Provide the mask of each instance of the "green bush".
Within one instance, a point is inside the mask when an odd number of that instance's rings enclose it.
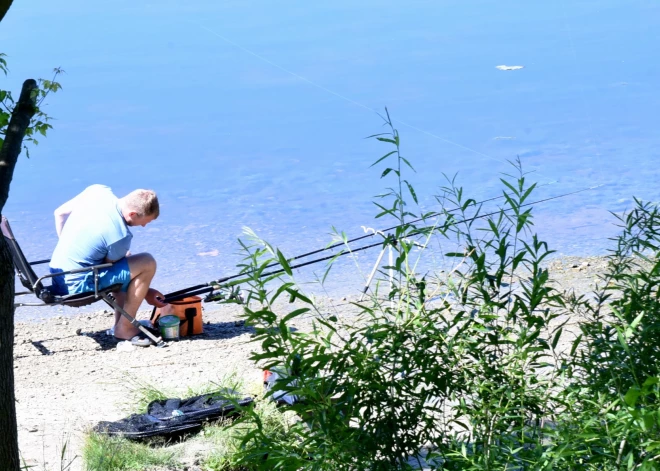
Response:
[[[384,295],[378,287],[367,300],[353,303],[355,315],[348,319],[325,313],[296,283],[286,255],[252,234],[251,243],[241,242],[246,252],[244,272],[250,287],[244,319],[255,328],[259,350],[251,356],[256,363],[281,375],[269,395],[292,394],[302,400],[280,408],[300,418],[283,433],[265,427],[258,415],[248,411],[239,424],[249,424],[235,462],[250,469],[381,470],[420,468],[458,470],[585,469],[656,469],[658,457],[658,368],[657,301],[658,270],[657,217],[655,206],[640,204],[631,214],[622,218],[624,229],[603,278],[603,289],[593,301],[557,291],[544,264],[553,251],[533,232],[532,195],[537,185],[529,184],[518,160],[512,164],[516,174],[502,178],[502,206],[489,214],[450,180],[438,199],[445,207],[439,215],[416,212],[417,195],[403,174],[413,168],[400,152],[400,139],[387,114],[388,134],[373,136],[393,149],[373,164],[386,165],[380,178],[393,178],[395,184],[376,202],[380,218],[394,220],[397,227],[382,236],[383,248],[395,252],[393,263],[383,269],[381,286],[393,283]],[[569,351],[561,351],[566,314],[588,316]],[[312,330],[290,329],[292,322],[313,315]],[[430,262],[436,255],[429,245],[447,247],[439,265]],[[281,263],[284,273],[265,275],[273,262]],[[291,308],[279,313],[276,301],[288,297]]]
[[[660,398],[659,394],[660,368],[660,308],[658,287],[660,283],[660,213],[655,205],[636,200],[636,207],[630,212],[620,217],[621,235],[615,239],[616,246],[608,256],[608,265],[593,299],[571,299],[572,311],[584,316],[580,326],[581,336],[577,338],[570,353],[564,360],[567,386],[561,397],[565,406],[557,417],[557,443],[562,443],[561,452],[555,460],[564,464],[564,469],[660,470]]]

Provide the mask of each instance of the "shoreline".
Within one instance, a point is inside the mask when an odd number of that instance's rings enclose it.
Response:
[[[110,308],[105,303],[99,302],[94,304],[78,308],[58,306],[26,306],[16,307],[14,315],[15,323],[24,323],[29,324],[46,322],[56,319],[64,320],[80,316],[90,316],[110,312]],[[346,278],[344,271],[348,270],[348,266],[337,266],[328,278],[325,289],[319,289],[314,285],[306,284],[303,280],[303,285],[309,294],[313,294],[320,298],[337,299],[359,296],[364,285],[365,281],[353,270],[352,277]],[[549,256],[544,264],[549,267],[554,266],[569,267],[575,264],[580,264],[584,261],[593,261],[601,260],[607,255],[603,254],[595,255],[565,255],[557,253]],[[367,260],[359,260],[360,267],[363,271],[364,277],[373,268],[372,264],[376,257],[375,256]],[[294,272],[299,281],[305,278],[309,278],[309,272],[300,272],[297,268]],[[216,303],[202,303],[203,307],[210,311],[218,309]],[[143,302],[139,312],[145,312],[153,308]],[[34,296],[28,295],[24,300],[38,301]],[[17,290],[24,290],[22,286],[17,286]],[[185,285],[195,285],[191,281]],[[387,265],[383,260],[381,266]],[[145,319],[143,314],[139,319]],[[173,289],[179,290],[181,286]]]
[[[188,389],[221,382],[223,377],[238,374],[250,393],[262,383],[262,371],[247,359],[256,345],[251,342],[253,330],[245,326],[241,318],[242,306],[234,304],[203,304],[204,334],[175,342],[169,342],[167,348],[136,348],[130,351],[117,350],[118,341],[106,334],[113,321],[113,313],[106,309],[70,315],[62,315],[38,321],[19,321],[15,323],[14,367],[20,451],[27,464],[47,469],[59,466],[63,443],[67,443],[69,458],[78,455],[70,470],[82,470],[81,454],[86,431],[100,421],[112,421],[120,419],[135,411],[134,403],[139,389],[151,385],[158,389],[185,397]],[[580,294],[590,293],[606,263],[602,256],[584,257],[572,256],[549,260],[547,265],[560,290],[571,289]],[[350,302],[357,299],[358,294],[347,297],[318,297],[322,309],[332,309],[340,316],[351,317]],[[295,327],[305,329],[312,318],[298,321]],[[151,310],[138,313],[138,319],[148,318]]]

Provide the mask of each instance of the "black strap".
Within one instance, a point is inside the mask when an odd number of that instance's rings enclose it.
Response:
[[[197,313],[197,309],[196,307],[192,307],[190,308],[186,308],[184,312],[187,323],[187,335],[191,337],[194,333],[194,318],[196,317]]]

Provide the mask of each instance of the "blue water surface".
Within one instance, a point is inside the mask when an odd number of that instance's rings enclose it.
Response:
[[[162,204],[159,220],[135,232],[133,251],[151,251],[160,263],[154,284],[164,292],[233,274],[242,257],[236,240],[246,225],[290,256],[326,245],[333,226],[353,237],[363,234],[361,226],[382,227],[391,223],[374,219],[373,197],[395,182],[390,178],[378,179],[385,166],[368,167],[391,148],[363,137],[383,131],[381,114],[387,106],[402,137],[402,151],[418,172],[405,175],[418,192],[422,209],[434,210],[444,175],[455,175],[468,195],[481,200],[501,193],[499,177],[512,170],[507,161],[519,157],[530,178],[540,183],[535,200],[599,185],[596,189],[536,205],[536,230],[559,254],[592,255],[604,253],[615,230],[613,215],[631,207],[633,195],[652,202],[659,199],[656,119],[659,99],[660,66],[653,53],[660,49],[660,5],[650,0],[585,0],[549,2],[498,1],[348,1],[316,2],[222,1],[101,2],[36,0],[15,3],[0,27],[0,52],[6,53],[11,72],[1,87],[18,91],[23,78],[49,78],[52,67],[63,67],[62,91],[47,100],[54,130],[18,163],[5,213],[30,258],[47,258],[56,244],[52,210],[91,183],[109,184],[119,196],[141,186],[157,190]],[[348,261],[328,281],[329,294],[355,291],[360,276]],[[378,253],[360,255],[366,273]],[[17,310],[17,319],[38,315],[29,310]],[[497,65],[524,66],[520,70],[499,71]]]

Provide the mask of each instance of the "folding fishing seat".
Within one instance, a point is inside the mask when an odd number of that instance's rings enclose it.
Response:
[[[33,265],[48,263],[50,259],[28,262],[24,254],[14,236],[7,219],[3,216],[0,225],[3,235],[11,253],[16,273],[22,285],[27,291],[15,293],[17,297],[31,294],[37,297],[40,302],[16,302],[14,307],[27,306],[50,306],[59,305],[75,307],[85,306],[102,300],[114,310],[116,310],[143,333],[146,337],[158,347],[166,346],[161,337],[156,336],[138,321],[117,304],[111,293],[121,290],[121,283],[102,289],[98,289],[99,270],[111,267],[111,262],[78,269],[38,277],[32,268]],[[44,281],[56,276],[83,272],[94,272],[94,290],[87,292],[69,295],[58,295],[54,293],[49,285],[45,285]]]

